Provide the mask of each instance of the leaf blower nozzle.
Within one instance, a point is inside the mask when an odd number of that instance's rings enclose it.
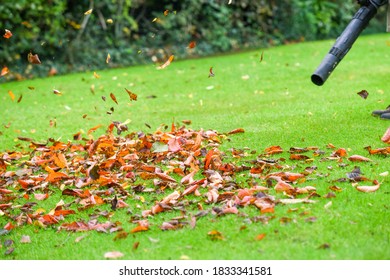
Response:
[[[378,10],[379,6],[386,4],[388,0],[369,0],[365,1],[358,1],[361,5],[360,9],[356,13],[341,35],[339,36],[334,44],[319,66],[311,76],[311,81],[315,84],[319,86],[323,85],[333,71],[348,52],[360,34],[368,24],[370,20],[374,17]]]

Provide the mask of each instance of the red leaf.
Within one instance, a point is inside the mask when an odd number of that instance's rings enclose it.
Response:
[[[8,222],[4,227],[4,229],[9,231],[13,229],[14,228],[16,227],[10,222]]]
[[[196,42],[195,41],[191,41],[188,45],[188,48],[191,49],[195,48],[196,46]]]

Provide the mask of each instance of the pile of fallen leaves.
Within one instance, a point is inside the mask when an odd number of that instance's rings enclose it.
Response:
[[[126,123],[114,122],[108,126],[106,134],[94,139],[90,133],[89,138],[82,138],[80,133],[74,135],[74,141],[62,142],[51,139],[44,143],[37,143],[31,139],[19,138],[29,143],[28,151],[10,151],[0,153],[0,215],[6,224],[2,225],[1,234],[6,234],[15,228],[28,224],[33,224],[42,227],[53,227],[57,230],[82,231],[119,232],[117,237],[127,236],[120,223],[111,221],[114,211],[127,211],[134,225],[129,232],[133,233],[150,230],[149,217],[168,211],[178,211],[180,216],[158,225],[162,230],[175,230],[186,226],[194,228],[198,218],[208,215],[218,216],[239,214],[245,206],[259,208],[259,215],[252,218],[265,223],[274,216],[275,206],[289,204],[314,203],[321,199],[331,198],[342,189],[335,184],[330,185],[326,195],[317,194],[315,179],[327,176],[316,167],[316,162],[334,161],[342,168],[349,162],[356,166],[353,170],[334,182],[348,182],[360,192],[374,192],[380,188],[379,180],[365,178],[356,164],[373,160],[360,155],[348,155],[347,150],[328,144],[325,152],[316,147],[292,147],[286,150],[279,146],[268,147],[260,153],[246,149],[231,149],[225,152],[220,149],[221,144],[237,133],[244,133],[244,129],[240,128],[223,134],[212,130],[194,130],[174,125],[159,129],[155,133],[129,132]],[[38,203],[60,192],[62,200],[53,202],[51,209],[43,209]],[[368,156],[389,156],[390,147],[373,149],[367,146]],[[69,217],[90,208],[94,209],[88,221]],[[161,199],[154,202],[147,202],[144,197],[148,193],[158,194]],[[389,144],[390,127],[381,140]],[[219,239],[221,233],[210,231],[212,238]],[[288,161],[301,163],[288,165]],[[129,205],[145,205],[138,208]],[[384,171],[380,176],[389,175]],[[283,154],[289,158],[278,157]],[[301,172],[296,171],[300,165]]]

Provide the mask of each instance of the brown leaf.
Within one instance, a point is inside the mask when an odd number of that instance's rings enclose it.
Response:
[[[210,67],[209,72],[209,73],[208,77],[211,78],[209,77],[214,77],[215,75],[213,71],[213,67]]]
[[[210,238],[214,241],[219,240],[225,240],[225,239],[222,233],[216,230],[212,230],[207,233]]]
[[[349,161],[358,162],[368,162],[372,161],[371,159],[358,155],[353,155],[348,158]]]
[[[33,55],[31,52],[28,55],[28,62],[32,64],[41,64],[41,62],[38,56],[38,54]]]
[[[364,99],[368,99],[367,98],[369,94],[366,90],[363,90],[359,92],[356,93]]]
[[[192,49],[196,47],[196,42],[195,41],[191,41],[188,45],[187,48]]]
[[[244,133],[246,131],[242,128],[238,128],[233,130],[232,130],[226,134],[228,134],[228,135],[240,133]]]
[[[137,95],[129,90],[125,88],[125,89],[128,94],[131,101],[137,101]]]
[[[117,100],[114,94],[112,93],[110,93],[110,96],[113,101],[117,104],[118,104]]]

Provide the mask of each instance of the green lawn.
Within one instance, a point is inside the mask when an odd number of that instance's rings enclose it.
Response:
[[[242,149],[247,147],[255,153],[243,161],[253,159],[271,145],[279,145],[286,151],[271,158],[288,158],[283,164],[287,171],[300,172],[311,163],[288,160],[290,147],[318,147],[328,156],[333,152],[326,147],[330,143],[339,148],[346,148],[349,156],[356,154],[371,158],[372,162],[350,162],[344,158],[345,168],[340,167],[337,161],[321,161],[318,156],[312,164],[318,166],[316,180],[300,183],[296,186],[314,185],[320,197],[315,197],[316,204],[276,205],[274,214],[262,214],[267,217],[275,216],[266,223],[248,223],[248,218],[261,215],[255,207],[240,208],[240,215],[227,215],[219,217],[210,214],[198,220],[195,228],[185,227],[179,230],[161,231],[157,225],[179,215],[180,211],[169,211],[149,218],[151,225],[150,230],[128,235],[126,239],[113,240],[116,233],[76,232],[57,231],[58,225],[43,228],[35,224],[15,228],[8,233],[0,236],[0,259],[102,259],[107,251],[121,251],[126,259],[277,259],[390,259],[389,232],[389,176],[378,175],[390,170],[389,156],[371,155],[363,147],[370,146],[377,148],[387,146],[379,140],[390,124],[370,116],[372,110],[385,108],[390,104],[389,93],[390,58],[389,35],[362,36],[323,87],[317,87],[311,83],[310,76],[332,45],[333,41],[303,43],[235,54],[182,61],[179,56],[165,69],[159,70],[153,65],[98,71],[99,79],[92,72],[0,84],[0,158],[7,151],[26,149],[28,142],[18,140],[17,136],[28,137],[43,143],[50,137],[64,142],[73,141],[73,135],[81,130],[85,132],[99,124],[103,125],[93,135],[98,138],[112,121],[131,121],[128,125],[130,132],[152,133],[163,124],[179,123],[183,120],[191,120],[190,129],[211,129],[223,133],[239,128],[245,128],[245,133],[230,135],[219,148],[228,154],[231,148]],[[356,164],[365,176],[382,182],[380,189],[372,194],[359,192],[348,182],[333,182],[352,170]],[[110,219],[119,222],[128,233],[134,226],[130,221],[131,216],[151,207],[155,201],[168,194],[163,195],[145,194],[146,202],[138,208],[139,201],[128,200],[132,214],[126,209],[118,209]],[[38,203],[32,210],[42,208],[49,212],[60,199],[68,200],[57,190],[44,202],[29,199]],[[343,189],[332,199],[324,198],[333,184]],[[207,233],[215,229],[223,234],[224,240],[213,240]],[[86,218],[91,211],[64,218],[66,222]],[[137,94],[139,100],[130,102],[124,87]],[[14,240],[14,251],[8,255],[4,241]],[[0,229],[12,220],[4,214],[0,219]],[[356,94],[363,89],[370,93],[366,101]],[[20,244],[21,235],[29,235],[32,243]],[[114,93],[118,101],[118,106],[109,98],[110,93]],[[215,77],[208,78],[209,67],[213,67]],[[243,181],[249,176],[247,172],[237,179]],[[283,198],[270,187],[270,194]],[[53,89],[59,90],[63,95],[53,95]],[[9,95],[10,89],[16,97],[13,102]],[[110,205],[103,205],[100,210],[110,210]],[[263,240],[256,240],[256,236],[265,233]],[[79,243],[74,241],[80,235],[84,237]],[[116,110],[111,114],[107,114],[111,106]],[[264,50],[264,59],[260,63],[260,55]],[[330,200],[332,204],[329,208],[324,207]],[[290,222],[284,224],[282,218],[287,218]],[[372,185],[371,181],[359,185]],[[316,217],[315,221],[310,222],[310,217]]]

